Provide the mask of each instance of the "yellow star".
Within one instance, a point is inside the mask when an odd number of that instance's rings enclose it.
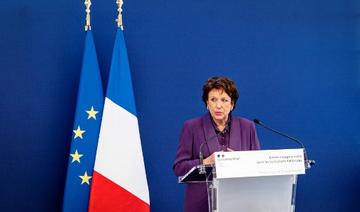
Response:
[[[84,154],[79,154],[77,150],[76,150],[74,154],[70,154],[72,158],[72,163],[76,161],[79,163],[80,163],[80,159],[83,155]]]
[[[90,184],[89,180],[93,177],[92,176],[88,176],[87,173],[87,172],[86,170],[83,176],[79,176],[82,180],[81,184],[87,183],[89,186]]]
[[[92,118],[96,120],[96,115],[98,112],[99,111],[95,111],[92,105],[91,109],[86,111],[88,114],[88,119]]]
[[[77,139],[75,138],[80,137],[82,140],[83,138],[82,134],[86,132],[85,130],[81,130],[80,126],[78,126],[76,130],[73,130],[74,134],[75,132],[74,139]]]

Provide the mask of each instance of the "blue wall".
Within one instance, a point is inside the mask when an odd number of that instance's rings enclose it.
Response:
[[[235,114],[251,118],[259,118],[268,124],[301,139],[306,145],[311,158],[317,160],[317,165],[304,176],[299,177],[297,212],[324,211],[359,211],[360,167],[360,60],[359,56],[360,16],[360,7],[357,0],[279,1],[228,0],[224,1],[207,0],[157,1],[137,0],[125,1],[124,8],[125,33],[132,72],[145,160],[150,191],[152,212],[182,211],[183,187],[177,184],[171,169],[178,141],[179,132],[185,120],[204,113],[205,109],[201,101],[201,87],[205,79],[214,75],[227,75],[235,80],[240,91],[240,99]],[[84,10],[83,1],[49,1],[1,0],[0,5],[0,142],[0,211],[59,211],[61,207],[64,181],[70,143],[84,39]],[[114,1],[92,1],[92,26],[103,78],[106,83],[114,38],[116,10]],[[296,147],[292,143],[258,127],[258,133],[264,149]]]

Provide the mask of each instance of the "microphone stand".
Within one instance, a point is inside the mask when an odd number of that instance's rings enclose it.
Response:
[[[203,151],[203,146],[210,141],[217,137],[217,134],[214,135],[209,138],[205,139],[206,140],[202,143],[201,144],[199,148],[199,158],[200,162],[199,169],[199,174],[206,174],[206,167],[203,163],[204,158]]]
[[[315,165],[315,160],[312,160],[308,159],[308,157],[306,149],[301,141],[295,138],[285,134],[279,131],[265,125],[258,119],[253,119],[254,123],[263,127],[266,129],[276,133],[280,135],[296,142],[301,146],[304,152],[304,164],[306,169],[312,168],[310,167],[314,165]]]

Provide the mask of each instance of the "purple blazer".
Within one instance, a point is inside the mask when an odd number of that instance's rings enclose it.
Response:
[[[184,125],[180,136],[180,140],[173,166],[173,170],[176,176],[180,176],[184,175],[193,167],[200,164],[199,159],[199,147],[205,140],[209,139],[203,148],[204,158],[208,157],[214,152],[219,151],[219,143],[212,123],[210,114],[208,113],[201,117],[186,121]],[[254,123],[244,118],[232,116],[230,135],[229,148],[236,151],[245,150],[258,150],[260,147]],[[184,210],[186,212],[208,212],[208,206],[206,186],[204,182],[199,184],[190,184],[186,185],[185,195]]]

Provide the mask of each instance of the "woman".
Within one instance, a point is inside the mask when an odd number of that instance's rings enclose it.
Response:
[[[200,164],[199,155],[199,147],[204,141],[208,141],[202,148],[204,155],[203,165],[214,164],[214,152],[219,151],[257,150],[260,148],[254,123],[244,118],[232,116],[231,112],[235,108],[239,95],[234,83],[232,80],[226,77],[211,77],[204,83],[202,99],[206,106],[208,111],[204,116],[186,121],[183,127],[180,137],[180,141],[173,167],[174,172],[176,176],[181,176],[187,173],[193,167]],[[198,184],[188,184],[185,191],[185,197],[184,212],[208,212],[208,207],[207,192],[205,182]]]

